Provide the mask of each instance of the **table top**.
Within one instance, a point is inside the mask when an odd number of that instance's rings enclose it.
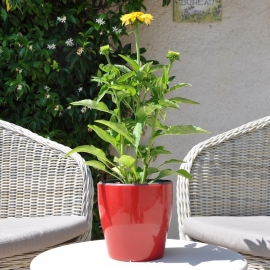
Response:
[[[108,269],[112,270],[116,269],[118,270],[125,269],[133,270],[137,269],[144,270],[142,269],[152,270],[150,269],[161,270],[169,269],[194,270],[247,270],[247,263],[244,257],[237,253],[228,249],[212,245],[201,243],[186,241],[167,239],[164,257],[158,260],[147,262],[123,262],[114,260],[108,257],[105,240],[98,240],[72,244],[52,249],[42,253],[33,259],[30,266],[30,270],[46,270],[50,269],[55,270],[72,270],[76,269],[81,270],[90,270],[88,269],[103,270]]]

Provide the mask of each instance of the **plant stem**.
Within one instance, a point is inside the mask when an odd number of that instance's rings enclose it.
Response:
[[[135,35],[136,52],[137,58],[137,62],[140,67],[140,53],[139,36],[139,23],[137,20],[134,25],[135,29],[134,33]],[[137,154],[138,149],[136,146],[134,149],[134,154],[135,162],[134,166],[136,171],[137,171],[138,163],[138,152]],[[140,92],[138,88],[139,98],[138,102],[135,103],[136,108],[134,108],[134,111],[137,113],[140,107],[140,100],[141,90]]]
[[[118,109],[117,118],[119,124],[122,124],[121,109],[120,110],[121,106],[120,105],[121,101],[118,100],[117,93],[114,89],[113,92],[115,97],[116,105]],[[121,134],[120,136],[120,155],[121,157],[124,153],[124,138]]]
[[[146,157],[144,161],[143,175],[141,181],[141,183],[144,183],[146,180],[147,172],[150,160],[150,152],[153,145],[155,133],[156,131],[156,124],[160,109],[156,109],[155,112],[152,123],[151,128],[151,133],[149,141],[147,148],[147,153]]]
[[[167,72],[168,76],[169,76],[172,66],[174,61],[172,60],[170,60],[170,61]]]
[[[105,56],[107,60],[108,64],[111,64],[110,57],[109,58],[109,53],[107,54],[105,54]]]
[[[140,53],[139,38],[139,23],[136,21],[134,25],[135,29],[134,34],[135,32],[135,38],[136,50],[137,58],[137,62],[140,66]]]

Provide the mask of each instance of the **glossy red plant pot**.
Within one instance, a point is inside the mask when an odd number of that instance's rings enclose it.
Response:
[[[171,218],[173,194],[173,185],[171,181],[164,180],[157,183],[147,184],[122,184],[98,182],[98,204],[101,223],[107,246],[109,256],[115,260],[126,261],[147,261],[159,259],[164,255],[165,245],[168,230]]]

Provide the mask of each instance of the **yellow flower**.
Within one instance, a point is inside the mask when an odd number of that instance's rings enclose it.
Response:
[[[121,17],[122,25],[124,25],[135,24],[133,23],[137,20],[142,23],[149,25],[151,24],[151,20],[153,20],[153,16],[150,14],[145,14],[141,12],[131,12],[133,13],[126,14],[122,16]]]
[[[6,0],[6,8],[8,12],[11,8],[10,3],[9,5],[9,0]]]

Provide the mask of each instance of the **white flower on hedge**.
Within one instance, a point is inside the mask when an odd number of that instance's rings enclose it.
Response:
[[[48,44],[47,47],[49,50],[54,49],[56,49],[56,45],[54,44]]]
[[[82,113],[85,113],[87,109],[86,107],[83,107],[81,110]]]
[[[113,32],[117,33],[115,34],[120,34],[122,31],[122,29],[118,29],[115,25],[114,27],[112,27]]]
[[[46,96],[46,99],[49,99],[50,97],[50,95],[48,93]]]
[[[1,50],[0,48],[0,54],[4,53],[3,52],[2,48]]]
[[[33,46],[33,45],[31,45],[29,46],[28,47],[32,52]]]
[[[83,87],[79,87],[78,90],[80,93],[83,89]]]
[[[46,84],[44,87],[45,91],[46,90],[50,89]]]
[[[64,43],[68,46],[74,46],[73,40],[74,39],[70,38]]]
[[[59,112],[59,116],[62,116],[62,112]]]
[[[71,108],[71,106],[68,106],[67,109],[70,110]]]
[[[98,18],[97,20],[96,18],[96,23],[98,23],[100,25],[104,25],[105,23],[105,22],[102,18]]]
[[[17,71],[20,75],[22,73],[22,69],[20,69],[16,68],[16,73]]]
[[[17,87],[17,90],[22,90],[22,85],[20,83]]]
[[[76,54],[77,52],[77,55],[81,56],[81,54],[82,54],[84,50],[83,47],[80,47],[78,48]]]
[[[63,17],[57,17],[57,20],[61,22],[61,23],[65,23],[66,21],[66,16],[61,16]]]
[[[56,105],[54,109],[55,111],[59,111],[59,105]]]

